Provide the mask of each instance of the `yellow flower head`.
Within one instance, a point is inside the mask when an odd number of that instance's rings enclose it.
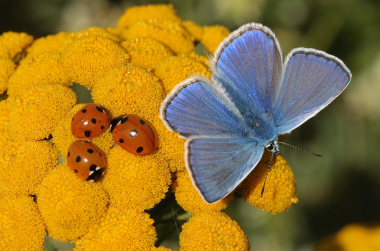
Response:
[[[70,33],[62,32],[56,34],[43,37],[36,39],[33,43],[27,50],[28,53],[26,57],[27,58],[33,57],[39,54],[41,54],[49,52],[58,52],[62,50],[68,45],[68,41],[74,41],[72,40],[74,39],[70,38]]]
[[[232,194],[223,199],[218,202],[211,204],[206,203],[204,200],[196,189],[194,185],[191,180],[190,176],[187,170],[186,171],[177,173],[177,177],[176,182],[174,186],[174,190],[177,202],[185,210],[195,214],[206,212],[219,211],[226,208],[230,202],[233,198]]]
[[[15,156],[5,156],[0,162],[0,194],[2,193],[24,195],[34,194],[38,185],[40,184],[42,180],[53,167],[57,164],[58,156],[58,152],[51,143],[42,141],[31,141],[25,142],[17,149]]]
[[[218,212],[210,212],[208,213],[201,213],[191,217],[189,221],[183,225],[183,229],[180,235],[180,243],[181,251],[223,251],[227,250],[234,251],[249,251],[250,245],[247,237],[243,231],[237,223],[224,213]]]
[[[216,26],[207,26],[203,27],[203,35],[201,39],[201,41],[206,48],[212,53],[214,53],[219,46],[222,41],[228,36],[230,32],[226,27],[218,25],[214,25]]]
[[[116,250],[149,250],[154,247],[154,244],[156,240],[156,232],[153,226],[153,221],[147,213],[133,210],[125,210],[117,208],[111,206],[104,217],[102,219],[99,225],[92,225],[92,226],[88,234],[76,242],[77,246],[74,251],[93,251]]]
[[[10,136],[9,129],[9,115],[11,111],[11,110],[15,105],[17,103],[15,99],[8,97],[6,100],[0,101],[0,159],[2,158],[1,157],[6,155],[10,156],[15,153],[15,152],[20,144],[22,144],[22,141],[15,139],[15,140]]]
[[[113,117],[115,117],[126,114],[134,114],[149,120],[149,117],[158,115],[160,106],[164,96],[164,92],[160,81],[156,75],[139,66],[129,65],[115,68],[106,73],[102,78],[98,79],[92,91],[92,95],[95,102],[103,106],[109,110]]]
[[[94,183],[83,181],[76,176],[67,166],[65,161],[47,175],[38,188],[37,197],[38,206],[50,236],[61,241],[75,240],[87,233],[90,227],[97,224],[106,211],[106,206],[108,202],[108,198],[106,193],[99,182]]]
[[[178,57],[173,55],[172,57],[168,57],[161,61],[157,66],[156,73],[162,80],[165,90],[169,92],[178,84],[184,80],[194,75],[199,75],[210,78],[211,77],[211,73],[206,65],[196,59],[192,57],[186,56],[182,56]]]
[[[14,62],[11,59],[7,58],[3,57],[5,58],[0,57],[0,94],[4,93],[7,90],[8,86],[8,80],[15,70],[16,66]]]
[[[76,40],[67,47],[62,54],[62,64],[66,74],[71,77],[72,81],[78,83],[87,87],[92,88],[96,80],[107,71],[116,66],[126,64],[129,60],[129,56],[123,47],[117,42],[108,38],[99,36],[88,36]]]
[[[118,27],[128,27],[138,22],[157,19],[165,19],[177,22],[181,21],[180,17],[177,15],[172,5],[159,4],[155,5],[151,5],[132,7],[128,8],[123,15],[119,20]]]
[[[158,62],[167,57],[173,55],[173,52],[167,47],[158,41],[151,38],[136,38],[134,39],[129,39],[123,42],[122,41],[122,45],[127,51],[131,56],[131,63],[133,64],[142,66],[150,68],[155,68]]]
[[[54,128],[60,120],[76,102],[76,96],[73,91],[66,87],[55,85],[49,85],[33,89],[32,89],[20,98],[12,108],[10,115],[10,129],[11,137],[18,140],[35,140],[48,138]]]
[[[51,85],[57,85],[68,86],[72,84],[71,80],[63,70],[60,60],[62,56],[58,53],[52,52],[48,52],[32,57],[25,58],[20,65],[16,70],[9,80],[8,95],[15,97],[19,97],[23,95],[31,89],[42,86]]]
[[[0,35],[0,57],[6,57],[13,60],[18,61],[17,56],[21,54],[33,41],[33,37],[25,33],[10,32],[6,32]]]
[[[169,163],[170,170],[173,172],[178,171],[184,171],[185,167],[184,151],[185,139],[179,137],[177,132],[172,132],[168,130],[161,119],[157,116],[150,120],[154,126],[159,138],[159,149],[156,154],[158,157],[163,159]]]
[[[97,37],[101,37],[110,39],[116,41],[114,42],[118,42],[120,41],[119,37],[109,32],[105,29],[97,27],[92,27],[81,31],[70,33],[71,38],[73,41],[79,39],[86,37],[90,37],[92,36]]]
[[[293,204],[298,202],[296,191],[296,184],[295,175],[285,159],[281,155],[277,155],[275,163],[271,167],[269,173],[268,172],[268,164],[264,162],[259,163],[253,171],[242,184],[241,191],[242,196],[246,199],[248,203],[261,209],[275,214],[285,211]],[[265,182],[264,194],[261,196],[264,183]],[[268,174],[266,183],[265,180],[267,173]]]
[[[71,128],[71,124],[73,116],[87,104],[77,104],[61,119],[56,127],[52,133],[54,143],[59,151],[61,152],[62,156],[67,156],[69,146],[73,142],[79,139],[72,135]],[[108,130],[98,137],[89,140],[101,149],[104,153],[108,153],[108,152],[115,143],[112,137],[112,135]]]
[[[132,154],[118,146],[116,146],[108,153],[108,167],[104,176],[103,185],[110,196],[110,200],[113,205],[120,208],[125,208],[138,210],[142,211],[151,208],[164,198],[171,182],[171,175],[167,163],[156,158],[155,154],[144,156],[139,156]]]
[[[372,227],[367,227],[362,225],[356,224],[351,224],[346,226],[342,229],[335,235],[326,239],[317,245],[316,250],[319,251],[332,251],[336,250],[353,251],[371,251],[380,250],[380,226]]]
[[[199,26],[199,25],[192,21],[183,21],[182,24],[193,37],[198,41],[200,41],[203,36],[203,31],[204,33],[203,27]]]
[[[185,53],[189,53],[194,50],[194,39],[188,31],[178,22],[165,19],[167,20],[150,20],[136,23],[129,28],[123,31],[122,35],[125,39],[144,38],[149,37],[157,40],[171,49],[178,54]]]
[[[45,233],[45,227],[37,209],[36,205],[31,197],[23,196],[21,197],[1,197],[0,200],[0,250],[5,251],[23,250],[34,251],[43,250]]]

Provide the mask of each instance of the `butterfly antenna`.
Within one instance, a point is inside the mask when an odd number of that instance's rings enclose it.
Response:
[[[269,173],[273,163],[274,163],[275,154],[274,153],[271,155],[271,159],[270,157],[269,161],[266,174],[263,186],[262,188],[260,197],[263,197],[265,189],[268,176]]]
[[[325,157],[321,154],[318,154],[306,149],[300,148],[287,143],[278,141],[278,143],[283,145],[291,147],[299,151],[302,151],[314,156],[319,157]]]

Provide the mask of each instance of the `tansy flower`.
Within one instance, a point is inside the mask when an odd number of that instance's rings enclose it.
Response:
[[[199,26],[199,25],[192,21],[189,20],[187,21],[182,22],[182,24],[188,31],[192,35],[193,35],[196,40],[199,41],[202,39],[204,31],[203,27]]]
[[[11,59],[7,58],[3,57],[5,58],[0,57],[0,94],[4,93],[5,91],[8,87],[8,80],[15,70],[16,66],[14,62]]]
[[[175,54],[167,47],[158,41],[154,39],[150,38],[136,38],[134,39],[129,39],[122,42],[122,46],[127,50],[131,57],[131,63],[133,64],[142,66],[150,68],[156,68],[157,63],[158,63],[165,58]]]
[[[188,53],[194,50],[194,40],[190,33],[178,22],[167,19],[159,20],[153,19],[133,24],[130,28],[123,31],[122,36],[126,39],[143,38],[147,37],[155,39],[167,46],[177,54]]]
[[[231,194],[225,198],[215,203],[211,204],[206,203],[199,193],[196,189],[190,178],[188,171],[186,171],[177,173],[177,178],[174,187],[175,196],[178,203],[184,209],[192,213],[198,213],[212,211],[219,211],[227,207],[229,203],[233,198],[233,195]]]
[[[171,175],[167,163],[155,158],[155,155],[139,156],[130,153],[118,146],[116,146],[108,153],[108,167],[102,183],[110,196],[110,200],[113,205],[118,207],[139,210],[150,209],[165,197],[165,193],[168,191],[171,180]]]
[[[159,108],[164,97],[164,91],[162,87],[160,79],[153,73],[141,67],[130,64],[125,66],[116,67],[109,71],[96,81],[93,89],[92,90],[92,95],[95,102],[105,107],[109,110],[113,117],[121,116],[127,113],[137,115],[146,119],[153,116],[158,115]]]
[[[226,250],[237,251],[249,251],[250,245],[247,237],[236,221],[234,221],[224,213],[218,212],[210,212],[206,213],[196,214],[195,216],[191,217],[189,221],[183,225],[183,229],[180,235],[180,243],[181,251],[196,251],[200,250],[205,251],[222,251]]]
[[[10,131],[11,137],[18,140],[35,140],[48,138],[59,121],[64,115],[76,102],[76,97],[73,91],[66,87],[55,85],[50,85],[46,86],[40,87],[27,91],[22,97],[16,101],[14,106],[13,106],[9,115]]]
[[[73,82],[79,83],[89,88],[93,87],[96,80],[106,72],[116,66],[123,65],[127,63],[130,57],[121,45],[113,40],[102,36],[88,36],[75,40],[62,54],[62,63],[67,75],[71,78]]]
[[[85,236],[76,242],[77,246],[74,250],[79,251],[127,250],[153,250],[156,239],[156,232],[153,226],[153,221],[146,212],[141,212],[131,209],[122,209],[110,207],[106,214],[102,219],[99,225],[92,225],[89,232]]]
[[[178,56],[171,56],[173,57],[168,57],[161,61],[157,66],[156,73],[162,80],[166,92],[169,92],[179,83],[195,74],[207,77],[211,77],[211,73],[207,66],[200,61],[196,60],[194,57],[184,56],[176,57]]]
[[[19,61],[22,56],[21,57],[22,52],[33,42],[33,37],[25,33],[10,32],[6,32],[0,35],[0,57],[5,57],[11,59],[15,61]],[[21,56],[20,58],[17,56]]]
[[[201,39],[200,39],[204,46],[212,53],[214,53],[218,47],[221,42],[228,36],[230,32],[229,31],[226,27],[218,25],[214,25],[216,26],[207,26],[203,28],[203,33]]]
[[[35,203],[33,202],[33,198],[27,196],[13,197],[4,196],[0,198],[0,212],[1,210],[0,219],[0,250],[5,251],[21,250],[36,251],[43,250],[45,231],[44,224],[38,211]]]
[[[371,251],[380,250],[380,226],[368,227],[362,225],[356,224],[350,224],[341,229],[337,234],[328,238],[317,245],[316,250],[319,251],[332,251],[336,250],[353,251]]]
[[[253,171],[246,179],[241,186],[240,192],[247,202],[257,207],[274,214],[285,211],[293,204],[297,203],[298,199],[296,193],[296,186],[295,175],[285,159],[281,155],[277,155],[275,163],[271,166],[268,172],[268,163],[264,160],[269,157],[265,154],[263,158],[264,161],[260,162]]]
[[[58,151],[54,148],[52,144],[46,141],[28,141],[30,142],[25,142],[19,147],[14,155],[6,155],[0,158],[0,194],[19,195],[24,195],[35,194],[37,187],[50,170],[54,167],[58,159]]]
[[[75,240],[87,233],[90,226],[97,224],[106,210],[106,206],[108,202],[108,197],[101,184],[97,183],[85,182],[78,178],[67,166],[66,161],[48,174],[38,188],[37,195],[38,206],[50,236],[61,241]]]
[[[33,88],[39,87],[45,85],[57,85],[68,86],[72,84],[72,82],[63,70],[60,60],[62,54],[54,52],[48,52],[39,54],[33,57],[28,57],[23,60],[21,65],[17,69],[14,73],[9,80],[8,89],[7,94],[14,97],[20,97]]]
[[[151,5],[135,7],[128,8],[124,14],[119,20],[118,25],[120,27],[126,28],[138,22],[149,20],[160,20],[164,19],[179,22],[182,20],[176,13],[172,5],[168,5],[162,4],[163,5],[156,4],[158,5]]]
[[[50,52],[58,52],[64,49],[72,40],[70,37],[70,33],[63,32],[59,32],[59,33],[36,39],[31,46],[27,48],[27,54],[26,58],[34,57],[36,55],[45,53]]]

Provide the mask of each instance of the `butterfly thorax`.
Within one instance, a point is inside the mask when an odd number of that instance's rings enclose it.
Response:
[[[262,142],[269,143],[269,142],[277,140],[277,137],[275,129],[273,126],[273,120],[269,113],[263,113],[259,115],[261,116],[253,116],[249,119],[246,120],[247,126],[248,124],[248,129],[247,136],[250,137],[254,138]]]

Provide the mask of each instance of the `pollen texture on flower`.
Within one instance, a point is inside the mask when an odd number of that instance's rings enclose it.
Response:
[[[207,26],[203,28],[203,33],[201,39],[201,41],[208,50],[212,53],[214,53],[217,49],[222,41],[228,36],[230,32],[229,31],[226,27],[218,25],[214,25],[216,26]]]
[[[276,214],[285,211],[293,204],[298,203],[298,198],[296,192],[296,184],[295,175],[285,159],[280,155],[278,155],[274,164],[273,164],[268,173],[268,164],[265,162],[261,162],[244,181],[240,190],[242,195],[250,204],[269,212]],[[265,181],[266,176],[268,174],[266,182]],[[266,186],[264,188],[264,181]]]
[[[190,212],[194,214],[201,213],[201,212],[218,211],[225,209],[233,198],[232,194],[220,201],[212,204],[208,204],[201,196],[197,190],[192,182],[189,174],[187,170],[186,171],[177,173],[177,177],[176,181],[174,185],[174,190],[177,202],[181,207]]]
[[[110,196],[110,200],[112,204],[118,207],[123,208],[140,210],[149,209],[156,205],[160,200],[164,198],[171,182],[171,175],[167,163],[155,158],[155,155],[139,156],[132,154],[118,146],[110,150],[108,157],[108,167],[104,178],[103,185]]]
[[[5,251],[21,250],[36,251],[43,250],[45,231],[44,224],[38,211],[36,205],[33,201],[33,198],[27,196],[13,197],[4,196],[0,198],[0,212],[1,210],[0,219],[0,250]]]
[[[50,172],[38,188],[37,197],[38,206],[50,236],[61,241],[75,240],[87,233],[90,227],[98,223],[102,216],[105,212],[108,201],[108,197],[100,183],[94,183],[83,181],[76,176],[75,173],[68,168],[65,161],[55,169]]]
[[[172,5],[159,4],[157,5],[150,5],[134,7],[128,8],[123,15],[119,20],[118,27],[128,27],[134,24],[142,21],[151,20],[160,20],[165,19],[173,21],[180,22],[181,18],[177,15]]]
[[[0,194],[19,195],[27,195],[36,193],[37,187],[50,170],[57,164],[58,156],[58,152],[51,143],[44,141],[30,141],[28,142],[24,142],[16,151],[15,155],[6,155],[0,158]]]
[[[17,56],[21,55],[24,50],[33,42],[33,38],[31,35],[21,32],[22,33],[12,32],[6,32],[0,35],[0,57],[6,57],[13,60],[18,61],[18,60]]]
[[[162,79],[163,84],[166,91],[169,92],[179,83],[185,80],[193,75],[199,75],[205,77],[210,77],[211,73],[206,65],[199,61],[191,57],[181,56],[183,57],[176,57],[168,57],[161,61],[157,66],[156,74]]]
[[[89,88],[93,87],[95,81],[107,71],[116,66],[126,64],[130,58],[124,48],[117,42],[109,38],[98,36],[88,36],[76,40],[68,46],[62,54],[62,64],[65,71],[71,78],[73,82],[83,85]]]
[[[156,232],[153,226],[153,221],[147,213],[138,211],[131,209],[122,209],[110,207],[107,212],[107,213],[102,219],[99,225],[93,225],[88,233],[76,242],[77,246],[74,250],[79,251],[93,251],[116,250],[151,250],[154,246],[156,239]]]
[[[101,77],[96,83],[92,91],[93,98],[95,102],[107,108],[113,117],[117,117],[126,114],[134,114],[146,119],[149,117],[158,115],[160,106],[164,96],[164,92],[159,78],[154,74],[141,67],[133,65],[128,65],[126,66],[118,67],[114,68]]]
[[[249,242],[247,237],[236,221],[232,220],[228,215],[220,212],[210,212],[208,213],[202,213],[194,215],[188,222],[183,225],[183,229],[180,235],[180,243],[181,251],[196,251],[200,250],[207,251],[222,251],[226,250],[237,251],[248,251],[250,247]]]
[[[4,93],[5,91],[8,87],[8,80],[13,73],[16,67],[15,63],[10,59],[8,58],[4,58],[0,57],[0,94]]]
[[[20,140],[24,139],[27,140],[36,140],[48,138],[51,133],[60,120],[66,113],[76,102],[76,96],[73,91],[66,87],[49,85],[45,87],[38,87],[27,92],[17,101],[10,114],[11,136]],[[25,124],[25,118],[27,118],[27,127]]]
[[[167,47],[158,41],[154,39],[150,38],[137,38],[133,39],[129,39],[122,42],[122,46],[127,50],[131,57],[131,63],[137,65],[155,69],[157,64],[162,60],[167,57],[174,55],[174,53]]]

